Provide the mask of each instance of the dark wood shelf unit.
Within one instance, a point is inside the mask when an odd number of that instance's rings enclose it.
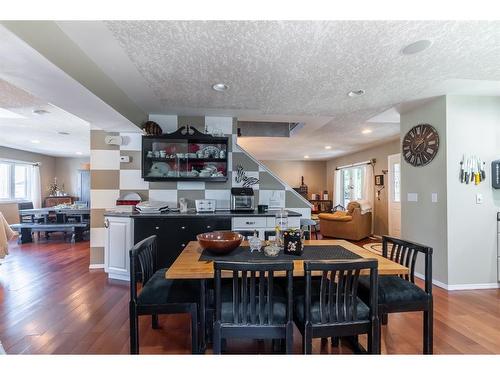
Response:
[[[142,178],[146,181],[193,181],[216,182],[224,182],[228,180],[227,174],[228,162],[227,156],[229,151],[228,146],[228,137],[216,137],[209,134],[205,134],[190,126],[185,126],[172,133],[159,135],[144,135],[142,138]],[[205,168],[208,163],[212,164],[214,169],[223,174],[222,176],[159,176],[155,172],[153,176],[149,176],[154,163],[166,163],[171,171],[180,172],[190,172],[193,170],[199,172]],[[197,148],[202,150],[210,145],[214,146],[225,153],[224,158],[214,157],[217,153],[207,151],[207,158],[191,158],[187,156],[179,158],[161,157],[156,156],[150,157],[147,156],[149,151],[165,151],[167,155],[180,154],[196,153]],[[166,168],[158,166],[157,168]]]
[[[333,203],[332,200],[321,200],[323,199],[316,200],[308,199],[308,200],[312,205],[313,203],[313,208],[311,211],[312,214],[327,213],[331,212],[333,207]]]

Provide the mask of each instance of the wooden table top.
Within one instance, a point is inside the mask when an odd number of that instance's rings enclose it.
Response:
[[[166,279],[212,279],[214,274],[213,267],[213,261],[199,261],[202,251],[201,247],[197,241],[191,241],[185,248],[170,267],[166,273]],[[378,259],[378,269],[379,275],[395,275],[408,274],[408,268],[374,253],[370,251],[344,240],[308,240],[303,243],[310,246],[333,245],[339,245],[356,254],[364,258]],[[303,260],[294,260],[294,276],[304,276],[303,265]],[[247,245],[244,241],[241,245]],[[273,257],[268,259],[272,261]]]

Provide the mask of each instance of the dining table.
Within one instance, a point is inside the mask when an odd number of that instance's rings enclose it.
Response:
[[[305,276],[303,265],[305,260],[345,260],[358,258],[373,259],[378,260],[378,275],[407,275],[409,271],[407,267],[345,240],[327,239],[325,240],[303,240],[304,251],[301,256],[296,255],[285,257],[268,257],[259,252],[250,253],[247,241],[243,241],[238,249],[227,255],[215,255],[203,249],[197,241],[190,241],[173,263],[167,270],[165,274],[165,279],[188,279],[200,281],[200,320],[205,329],[205,334],[201,335],[203,342],[201,346],[205,347],[205,343],[210,341],[210,327],[204,323],[210,319],[207,315],[207,304],[209,303],[208,292],[209,281],[214,279],[214,261],[226,260],[231,261],[252,261],[281,262],[285,260],[290,260],[294,263],[293,277]],[[232,273],[221,273],[223,278],[232,278]],[[275,277],[281,277],[278,272]]]
[[[89,219],[90,213],[90,208],[71,208],[67,207],[63,208],[51,207],[47,207],[43,208],[23,209],[19,211],[20,216],[31,216],[31,221],[35,222],[35,217],[42,217],[45,224],[50,221],[49,217],[56,214],[56,222],[66,222],[66,218],[69,216],[78,218],[81,223]]]

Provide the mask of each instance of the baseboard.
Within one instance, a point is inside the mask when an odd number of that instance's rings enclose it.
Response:
[[[90,264],[89,267],[89,269],[104,269],[104,264]]]
[[[482,284],[456,284],[448,285],[448,289],[449,291],[460,290],[466,290],[487,289],[495,289],[500,288],[500,283],[484,283]]]
[[[446,284],[440,281],[433,279],[432,283],[437,286],[443,289],[450,291],[465,290],[488,289],[495,289],[500,288],[500,283],[493,283],[471,284]],[[425,276],[416,272],[415,271],[415,276],[425,281]]]

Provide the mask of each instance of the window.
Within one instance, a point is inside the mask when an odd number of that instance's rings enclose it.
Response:
[[[340,183],[341,193],[341,206],[347,207],[348,203],[353,200],[358,200],[363,198],[362,194],[363,194],[364,167],[353,167],[349,168],[341,169]]]
[[[28,164],[8,161],[0,161],[0,200],[29,200],[31,195],[31,188],[30,181],[32,166]]]
[[[397,163],[393,164],[393,195],[394,193],[393,200],[395,202],[400,202],[400,163]]]

